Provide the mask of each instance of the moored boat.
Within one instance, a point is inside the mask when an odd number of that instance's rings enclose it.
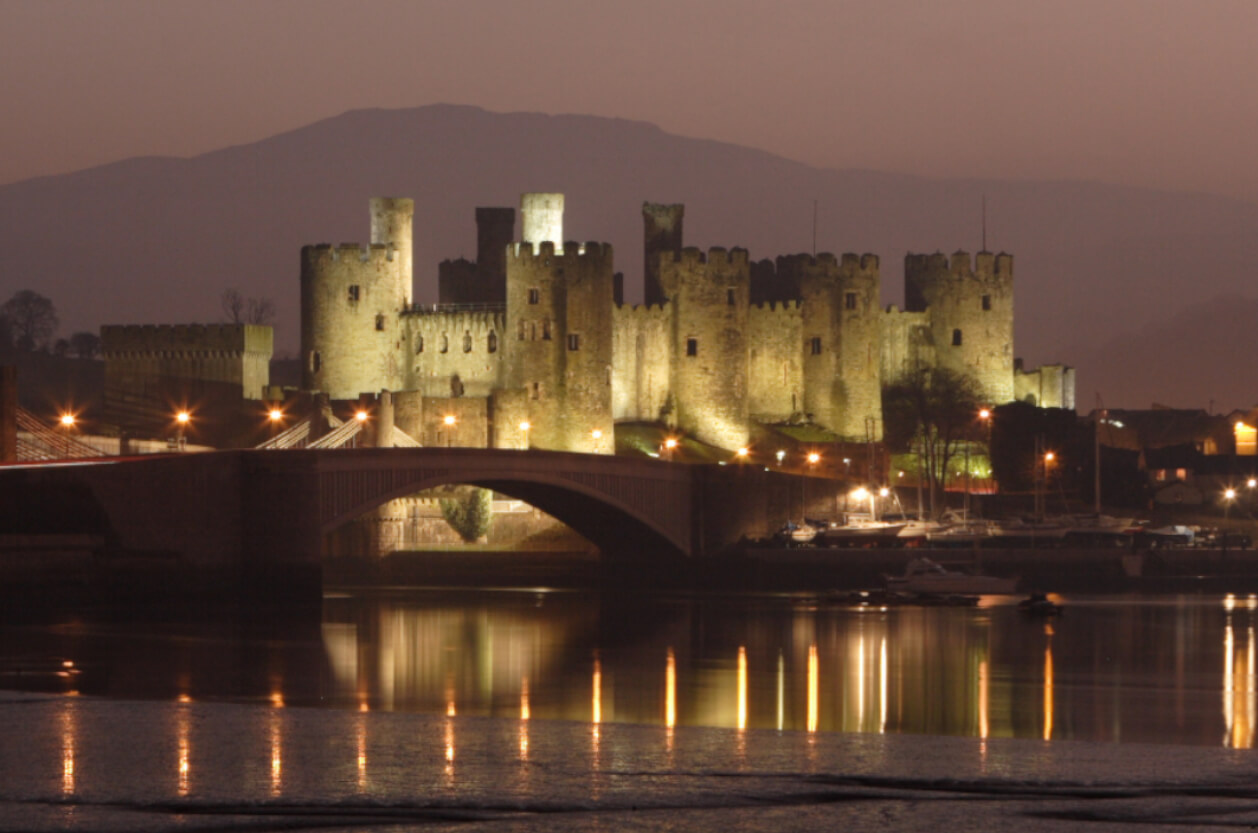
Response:
[[[987,595],[1016,593],[1018,578],[1006,578],[947,570],[943,566],[928,558],[914,558],[907,563],[903,576],[885,576],[887,589],[891,591],[936,594]]]

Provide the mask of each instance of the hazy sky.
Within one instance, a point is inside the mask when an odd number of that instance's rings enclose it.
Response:
[[[452,0],[448,2],[301,0],[115,0],[95,2],[0,0],[0,184],[138,155],[190,155],[263,137],[356,107],[411,107],[443,101],[492,109],[594,114],[652,121],[671,132],[749,145],[818,165],[954,176],[1084,179],[1210,191],[1258,200],[1258,95],[1258,0],[922,0],[752,2],[748,0]]]

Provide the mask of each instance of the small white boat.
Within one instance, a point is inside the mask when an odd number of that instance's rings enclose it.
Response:
[[[886,543],[895,541],[907,525],[907,521],[896,523],[864,519],[850,518],[843,524],[832,523],[820,532],[822,539],[826,544],[835,546]]]
[[[886,576],[887,589],[891,591],[924,594],[995,595],[994,594],[1015,594],[1018,578],[1005,578],[951,571],[929,558],[916,558],[908,562],[904,574],[900,576]]]
[[[789,521],[777,532],[776,538],[788,544],[804,544],[811,543],[816,537],[819,531],[818,527],[806,521],[801,524],[796,524]]]

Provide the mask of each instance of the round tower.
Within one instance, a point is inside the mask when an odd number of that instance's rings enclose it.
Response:
[[[560,193],[526,193],[521,195],[522,242],[531,243],[536,249],[542,242],[553,242],[557,254],[563,254],[563,229],[564,195]]]
[[[977,253],[972,266],[969,253],[959,250],[950,259],[942,254],[905,256],[906,308],[916,311],[928,310],[937,365],[975,378],[989,402],[997,405],[1014,399],[1013,348],[1013,257],[1007,254]]]
[[[396,248],[381,244],[364,248],[355,243],[335,247],[324,245],[302,247],[301,256],[301,330],[304,389],[327,393],[332,399],[355,399],[360,393],[399,389],[401,377],[401,354],[397,291],[401,281],[402,263]]]
[[[550,240],[535,246],[528,242],[515,244],[507,249],[507,331],[505,341],[506,387],[525,391],[530,422],[529,441],[532,447],[593,453],[614,453],[614,428],[611,389],[614,272],[611,245],[567,243],[561,251]]]
[[[649,305],[663,304],[667,296],[660,281],[660,254],[681,252],[683,245],[684,204],[669,205],[644,202],[642,209],[644,225],[644,291],[645,303]]]
[[[705,253],[692,247],[660,259],[660,281],[670,288],[670,301],[673,307],[670,386],[677,408],[677,425],[683,431],[719,448],[736,449],[747,444],[749,433],[747,374],[748,370],[749,260],[747,250],[714,248]]]
[[[396,302],[393,307],[399,310],[405,308],[413,296],[413,233],[414,201],[409,198],[376,197],[370,200],[371,227],[371,244],[389,246],[397,250],[398,269],[398,284],[395,290]]]

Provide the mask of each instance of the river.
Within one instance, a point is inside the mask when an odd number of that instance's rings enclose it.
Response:
[[[415,590],[327,595],[321,621],[272,622],[252,617],[139,624],[69,616],[0,625],[0,830],[412,829],[539,830],[809,829],[854,824],[873,829],[1021,827],[1062,831],[1087,820],[1125,826],[1258,823],[1252,747],[1258,714],[1255,654],[1258,598],[1226,595],[1065,597],[1061,616],[1029,617],[1010,598],[984,597],[975,608],[837,604],[805,595],[620,595],[569,591]]]

